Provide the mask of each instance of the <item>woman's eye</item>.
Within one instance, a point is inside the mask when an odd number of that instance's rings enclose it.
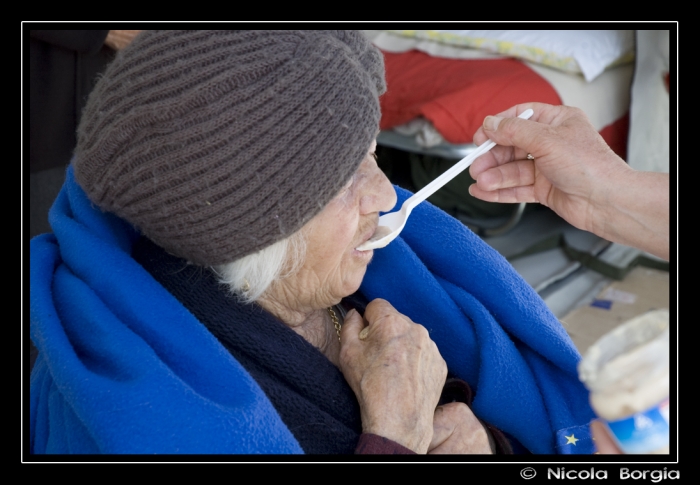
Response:
[[[372,156],[377,163],[378,161],[378,157],[376,153],[377,152],[375,152],[371,153]]]

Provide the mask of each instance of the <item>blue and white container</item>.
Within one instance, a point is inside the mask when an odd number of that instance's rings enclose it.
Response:
[[[632,319],[605,335],[587,350],[578,366],[579,378],[590,391],[590,403],[598,417],[606,423],[611,434],[623,452],[629,454],[669,454],[669,310],[654,310]]]

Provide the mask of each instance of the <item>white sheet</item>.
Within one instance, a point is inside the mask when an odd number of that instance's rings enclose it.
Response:
[[[670,139],[670,100],[663,81],[663,74],[669,70],[669,30],[643,31],[639,30],[638,37],[637,71],[632,89],[632,99],[628,156],[628,164],[638,170],[662,172],[669,173],[670,165],[669,143]]]
[[[569,73],[582,74],[585,79],[590,82],[612,65],[624,62],[631,62],[634,55],[634,30],[387,30],[391,34],[428,41],[437,44],[484,51],[513,57],[534,62]]]

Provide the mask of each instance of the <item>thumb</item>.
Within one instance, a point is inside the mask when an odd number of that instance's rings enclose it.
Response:
[[[341,328],[341,338],[345,339],[349,335],[353,335],[356,337],[361,330],[365,326],[363,317],[355,309],[351,309],[345,316],[343,324]]]
[[[622,452],[609,433],[603,423],[597,420],[593,420],[590,425],[592,436],[595,442],[596,448],[599,454],[622,454]]]
[[[505,146],[511,146],[519,148],[527,152],[533,152],[535,149],[535,141],[542,130],[544,129],[541,123],[536,122],[515,117],[511,118],[507,118],[496,116],[487,116],[484,121],[482,126],[485,134],[498,145]]]

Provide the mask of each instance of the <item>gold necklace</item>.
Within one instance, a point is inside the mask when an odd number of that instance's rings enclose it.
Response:
[[[340,337],[341,325],[337,316],[335,312],[332,307],[328,307],[327,310],[330,316],[335,328],[340,343]]]

